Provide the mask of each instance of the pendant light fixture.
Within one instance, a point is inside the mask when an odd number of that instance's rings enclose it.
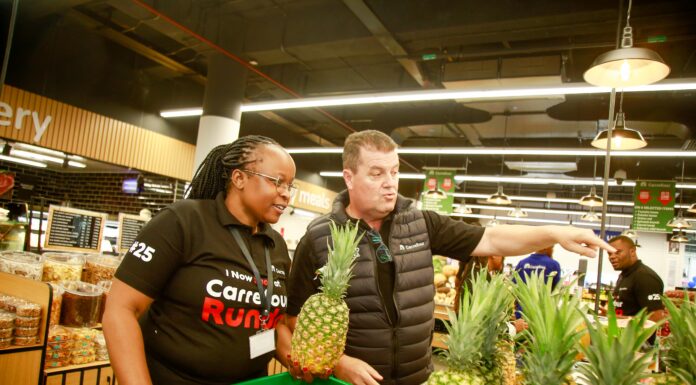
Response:
[[[670,70],[660,55],[650,49],[633,47],[632,27],[630,25],[630,19],[632,4],[632,0],[629,0],[626,22],[620,48],[602,54],[596,58],[592,65],[584,74],[585,81],[593,85],[604,87],[619,88],[652,84],[665,78],[669,74]]]
[[[581,220],[589,222],[600,222],[601,220],[601,216],[597,213],[595,213],[593,209],[590,209],[590,211],[582,216],[581,215]]]
[[[596,187],[592,186],[589,194],[584,196],[579,200],[579,204],[583,206],[592,207],[601,207],[603,204],[603,199],[596,194]],[[594,158],[593,175],[593,182],[596,177],[596,157]]]
[[[469,208],[466,204],[466,200],[464,199],[463,198],[460,204],[456,209],[455,212],[459,214],[471,214],[472,212],[471,208]],[[468,155],[466,159],[465,170],[465,177],[468,175],[469,159]],[[466,184],[467,182],[466,177],[465,179],[462,183],[462,193],[466,193]]]
[[[493,219],[489,221],[486,225],[486,227],[495,227],[499,225],[500,224],[496,218],[495,216]]]
[[[612,141],[611,150],[633,150],[645,147],[647,143],[641,133],[636,130],[625,127],[625,115],[622,109],[624,93],[621,93],[619,111],[616,116],[615,123],[612,133]],[[608,139],[608,130],[602,130],[593,140],[591,143],[592,146],[606,151]]]
[[[638,235],[637,231],[631,228],[629,228],[621,233],[621,235],[628,237],[634,240],[634,241],[637,240],[638,236]]]
[[[686,243],[690,240],[689,239],[685,234],[683,231],[679,231],[679,232],[673,235],[670,239],[671,242]]]
[[[497,192],[489,197],[485,200],[489,203],[499,205],[507,205],[511,204],[511,200],[508,196],[504,194],[502,185],[499,182]],[[509,112],[506,109],[505,113],[504,134],[504,147],[507,147],[507,128]],[[500,177],[502,177],[504,164],[505,155],[503,154],[501,158]]]
[[[683,216],[683,210],[679,209],[678,215],[670,220],[666,225],[669,227],[675,228],[680,230],[687,228],[691,228],[692,226]],[[682,171],[681,180],[683,185],[684,177],[685,161],[682,159]],[[682,206],[683,196],[683,189],[680,189],[679,194],[680,206]]]
[[[517,218],[524,218],[528,217],[528,215],[527,211],[521,208],[521,204],[518,200],[516,207],[511,210],[507,213],[507,216]],[[518,196],[521,196],[521,183],[519,183],[518,186]],[[522,176],[522,172],[520,169],[520,176]]]

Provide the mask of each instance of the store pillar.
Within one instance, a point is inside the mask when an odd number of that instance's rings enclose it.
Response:
[[[209,60],[207,82],[203,106],[203,113],[200,119],[194,161],[194,172],[213,148],[219,145],[229,143],[238,139],[241,116],[241,106],[244,95],[247,69],[238,63],[221,54],[212,54]]]

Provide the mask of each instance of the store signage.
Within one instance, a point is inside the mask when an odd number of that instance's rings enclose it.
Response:
[[[119,253],[125,253],[133,245],[138,234],[148,221],[148,219],[144,217],[122,213],[119,213],[118,220],[118,239],[117,241]]]
[[[0,102],[0,126],[9,126],[13,125],[15,129],[19,130],[23,128],[25,118],[30,117],[33,124],[33,127],[35,134],[32,141],[39,142],[52,120],[52,115],[46,115],[42,120],[36,111],[33,111],[19,107],[15,111],[12,106],[4,102]]]
[[[671,181],[637,181],[634,190],[634,208],[632,226],[633,230],[652,232],[673,232],[666,224],[674,217],[675,189],[675,182]]]
[[[108,214],[60,206],[50,205],[48,215],[48,225],[43,248],[47,250],[73,251],[86,252],[100,252],[103,234]]]
[[[420,198],[423,210],[431,210],[446,215],[452,213],[452,209],[454,198],[453,194],[455,188],[454,181],[455,169],[427,169],[425,173],[425,180],[422,192]]]
[[[290,201],[290,206],[315,212],[322,213],[326,213],[330,212],[332,205],[337,193],[317,185],[299,180],[293,181],[297,184],[298,190]]]

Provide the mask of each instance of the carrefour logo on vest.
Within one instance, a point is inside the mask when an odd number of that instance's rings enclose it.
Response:
[[[404,244],[399,245],[400,252],[401,251],[405,251],[412,250],[412,249],[424,246],[426,244],[423,242],[417,242],[411,245],[402,245]]]

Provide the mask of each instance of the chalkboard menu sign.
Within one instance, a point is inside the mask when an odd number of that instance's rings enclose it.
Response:
[[[51,250],[93,252],[100,252],[102,239],[108,214],[59,206],[52,205],[49,207],[48,220],[48,224],[45,241],[44,249]]]
[[[119,213],[118,222],[119,233],[118,234],[118,242],[119,252],[124,253],[129,249],[134,242],[138,234],[143,227],[147,223],[148,219],[140,216],[121,213]]]

